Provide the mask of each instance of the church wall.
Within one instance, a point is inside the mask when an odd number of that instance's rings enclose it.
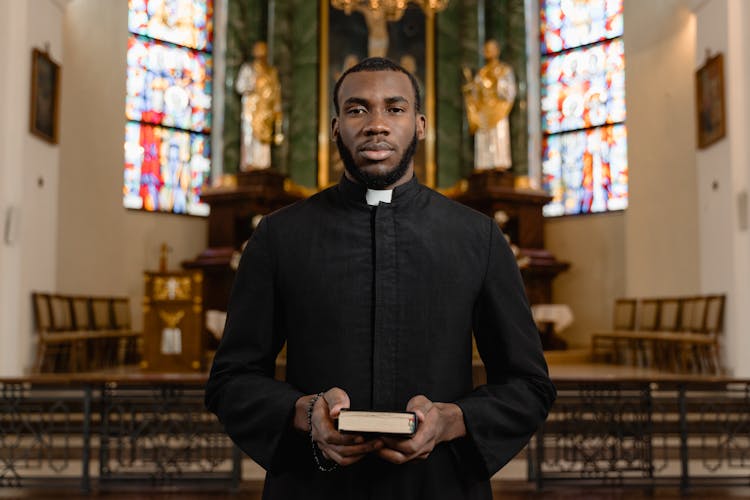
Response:
[[[23,2],[10,2],[4,7],[0,25],[0,39],[3,49],[0,53],[0,67],[9,68],[0,80],[0,219],[2,227],[0,234],[0,298],[0,376],[20,375],[29,366],[34,348],[32,313],[30,291],[55,289],[57,219],[56,215],[58,199],[57,194],[60,148],[30,134],[29,127],[30,82],[32,49],[48,50],[50,57],[59,64],[63,64],[63,51],[61,23],[65,2],[61,0],[30,0]]]
[[[624,34],[626,57],[626,83],[630,204],[626,212],[547,220],[546,244],[559,259],[571,262],[571,268],[557,279],[554,285],[554,301],[572,305],[576,321],[563,336],[575,345],[587,345],[592,331],[611,327],[612,302],[619,296],[660,296],[698,293],[700,286],[696,194],[693,64],[695,29],[694,18],[682,0],[631,0],[625,3]]]
[[[631,199],[627,215],[625,239],[626,249],[626,293],[636,296],[693,294],[699,292],[699,274],[697,208],[695,203],[696,185],[695,159],[694,74],[692,63],[695,43],[695,20],[683,0],[655,2],[639,0],[625,3],[626,89],[628,113],[630,184]]]
[[[617,297],[624,296],[626,279],[624,238],[626,217],[622,212],[615,213],[554,219],[548,219],[545,228],[545,244],[558,260],[570,263],[570,268],[558,276],[553,283],[553,302],[569,304],[574,313],[575,321],[562,335],[571,347],[588,347],[590,340],[590,335],[593,331],[607,329],[611,324],[613,300]]]
[[[741,200],[747,196],[750,165],[750,155],[747,144],[750,139],[750,100],[745,96],[750,82],[750,39],[746,27],[750,21],[750,8],[745,1],[708,0],[695,3],[694,10],[697,20],[697,42],[694,58],[694,68],[704,65],[707,49],[713,55],[721,51],[724,61],[726,116],[726,137],[697,153],[699,219],[701,234],[701,285],[704,292],[728,293],[728,302],[725,316],[724,357],[731,372],[742,377],[750,376],[750,368],[744,358],[750,350],[750,341],[746,332],[750,311],[747,306],[750,301],[750,241],[746,222],[750,214],[747,203]]]
[[[124,128],[125,124],[124,109],[127,31],[127,2],[102,2],[98,0],[74,0],[67,8],[64,23],[64,48],[67,55],[63,78],[60,193],[57,274],[58,291],[66,293],[130,295],[135,328],[141,328],[142,318],[143,271],[157,269],[160,245],[165,242],[174,249],[169,256],[170,268],[178,268],[182,260],[193,258],[206,247],[208,223],[202,218],[131,211],[124,209],[121,202]]]
[[[750,85],[750,33],[747,28],[750,24],[750,5],[746,2],[734,0],[730,4],[730,25],[731,41],[736,53],[729,62],[736,68],[730,73],[731,89],[729,95],[735,105],[729,125],[735,132],[732,137],[736,152],[732,160],[734,175],[734,191],[731,200],[735,224],[732,225],[735,238],[733,303],[730,303],[731,323],[727,333],[727,341],[725,347],[729,354],[728,362],[736,375],[743,377],[750,377],[750,367],[747,362],[747,355],[750,351],[750,338],[746,333],[747,326],[750,322],[750,246],[750,233],[748,229],[750,217],[750,202],[748,202],[748,184],[750,184],[750,99],[747,95],[747,90]]]

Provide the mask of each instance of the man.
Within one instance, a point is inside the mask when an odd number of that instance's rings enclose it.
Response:
[[[417,84],[406,70],[386,59],[369,58],[343,73],[334,90],[335,117],[331,128],[346,168],[340,184],[264,218],[246,247],[236,277],[224,333],[207,387],[206,405],[217,414],[236,444],[268,471],[263,499],[491,499],[488,479],[523,447],[546,415],[555,395],[513,255],[494,221],[419,184],[413,174],[413,153],[426,131]],[[414,437],[407,439],[342,435],[336,431],[334,419],[343,407],[416,411],[420,424]],[[472,330],[487,370],[487,385],[472,389]],[[273,380],[275,357],[287,341],[286,382]]]

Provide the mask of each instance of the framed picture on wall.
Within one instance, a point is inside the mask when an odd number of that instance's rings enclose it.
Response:
[[[722,53],[707,59],[703,66],[696,71],[696,99],[698,147],[702,149],[707,147],[725,136],[726,121],[724,91],[723,60]]]
[[[54,144],[58,143],[58,118],[59,96],[60,67],[50,58],[49,54],[38,49],[33,49],[32,56],[31,89],[30,116],[30,132],[40,138]]]

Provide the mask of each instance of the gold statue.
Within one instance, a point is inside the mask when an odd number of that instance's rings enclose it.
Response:
[[[281,98],[281,89],[276,69],[269,65],[267,60],[268,50],[266,43],[258,40],[253,46],[253,62],[243,63],[240,69],[235,86],[237,92],[242,95],[241,104],[241,142],[240,171],[267,168],[271,166],[271,142],[278,146],[284,140],[281,131],[282,121]]]
[[[484,56],[486,63],[473,77],[468,67],[463,69],[466,82],[463,87],[464,96],[470,133],[475,134],[475,170],[499,169],[504,170],[511,168],[510,135],[508,118],[516,96],[516,83],[512,68],[499,60],[500,46],[495,40],[488,40],[484,45]]]
[[[368,32],[368,57],[386,57],[388,51],[389,41],[388,27],[387,26],[388,19],[384,11],[377,9],[372,9],[366,6],[357,6],[356,10],[362,14],[365,20]]]

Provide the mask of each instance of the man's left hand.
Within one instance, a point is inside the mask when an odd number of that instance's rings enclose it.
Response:
[[[377,452],[380,457],[392,463],[400,464],[416,459],[426,459],[437,444],[464,436],[466,432],[462,411],[457,405],[450,403],[433,402],[423,395],[419,395],[412,398],[407,405],[406,410],[415,412],[419,422],[417,432],[409,439],[386,437],[382,438],[385,446]]]

